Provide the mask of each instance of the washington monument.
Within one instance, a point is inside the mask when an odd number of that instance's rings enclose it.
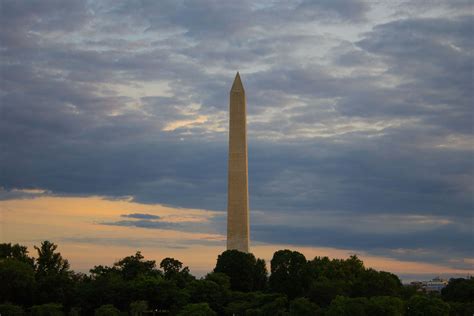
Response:
[[[247,151],[246,128],[246,102],[245,93],[238,71],[230,91],[229,120],[229,147],[228,170],[228,196],[227,219],[227,250],[235,249],[242,252],[249,252],[249,210],[248,187],[248,164]]]

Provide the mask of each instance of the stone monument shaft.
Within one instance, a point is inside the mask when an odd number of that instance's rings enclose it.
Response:
[[[247,151],[246,128],[246,103],[245,92],[240,77],[238,72],[230,91],[229,120],[229,146],[228,169],[228,197],[227,220],[227,250],[233,249],[245,252],[249,252],[249,210],[248,187],[248,164]]]

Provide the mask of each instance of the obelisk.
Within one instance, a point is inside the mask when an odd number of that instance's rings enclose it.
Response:
[[[248,164],[247,151],[246,128],[246,104],[245,93],[238,71],[230,91],[229,120],[229,147],[228,170],[228,197],[227,220],[227,250],[233,249],[245,252],[249,252],[249,210],[248,187]]]

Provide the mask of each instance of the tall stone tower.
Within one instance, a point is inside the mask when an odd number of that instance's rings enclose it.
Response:
[[[247,151],[246,128],[246,102],[245,93],[238,71],[230,91],[229,128],[229,147],[228,170],[228,197],[227,220],[227,250],[233,249],[245,252],[249,252],[249,210],[248,187],[248,164]]]

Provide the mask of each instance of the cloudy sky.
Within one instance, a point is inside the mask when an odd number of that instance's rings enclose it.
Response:
[[[473,2],[468,0],[382,1],[341,0],[301,1],[59,1],[0,1],[0,241],[32,245],[46,239],[54,240],[75,268],[84,271],[96,264],[108,264],[140,248],[151,260],[173,255],[186,263],[196,275],[211,270],[225,244],[228,108],[228,94],[236,71],[240,71],[247,95],[252,249],[257,256],[269,259],[275,249],[289,248],[301,250],[309,259],[318,256],[345,257],[356,252],[369,266],[398,273],[403,279],[426,278],[436,275],[465,275],[474,273],[473,196],[474,192],[473,135]]]

